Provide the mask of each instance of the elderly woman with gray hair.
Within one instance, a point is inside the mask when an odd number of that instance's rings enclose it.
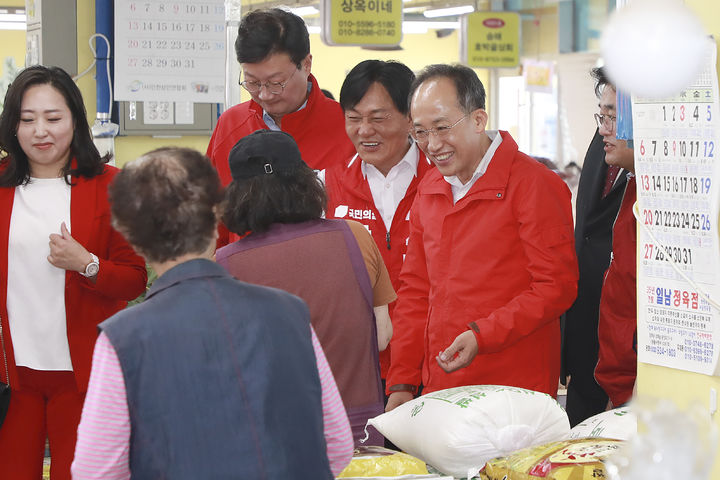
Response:
[[[281,291],[239,282],[213,261],[217,225],[216,212],[223,195],[217,174],[207,158],[194,150],[175,148],[154,151],[127,165],[109,188],[113,223],[158,274],[143,303],[130,308],[102,323],[94,354],[88,393],[80,424],[73,473],[74,479],[132,478],[299,478],[330,479],[348,464],[353,451],[349,425],[331,373],[309,321],[308,307],[298,298]]]

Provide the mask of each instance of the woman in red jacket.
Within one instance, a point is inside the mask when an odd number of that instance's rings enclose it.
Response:
[[[0,119],[0,187],[0,322],[9,380],[3,367],[0,378],[11,385],[12,393],[8,414],[0,430],[0,478],[19,480],[41,478],[45,441],[49,439],[52,458],[51,479],[69,479],[77,428],[85,395],[98,323],[122,308],[143,291],[147,278],[144,262],[111,226],[106,189],[117,169],[107,165],[93,144],[81,93],[68,74],[57,67],[32,66],[22,71],[9,87]]]

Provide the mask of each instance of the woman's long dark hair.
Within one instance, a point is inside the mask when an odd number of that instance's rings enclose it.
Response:
[[[25,184],[30,181],[30,168],[27,156],[20,146],[16,133],[20,118],[21,107],[24,94],[31,86],[47,84],[55,88],[64,98],[73,118],[74,132],[70,147],[70,158],[61,173],[69,184],[69,175],[91,178],[102,173],[105,164],[111,156],[101,157],[93,142],[81,93],[77,86],[69,75],[59,67],[49,67],[37,65],[22,70],[8,88],[5,98],[3,110],[0,116],[0,153],[5,156],[1,159],[0,187],[13,187]],[[77,163],[76,168],[71,169],[71,162],[74,157]]]

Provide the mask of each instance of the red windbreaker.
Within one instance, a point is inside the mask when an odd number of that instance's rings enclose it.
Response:
[[[466,196],[454,204],[450,186],[437,170],[431,170],[420,184],[410,215],[410,236],[408,252],[400,276],[401,285],[393,318],[394,332],[392,357],[387,386],[400,384],[425,385],[425,392],[464,385],[481,384],[511,385],[557,395],[560,367],[560,334],[559,317],[576,298],[578,271],[574,243],[570,192],[559,176],[520,151],[510,135],[503,130],[501,143],[484,175],[478,179]],[[467,328],[473,328],[479,347],[479,354],[469,366],[447,375],[438,365],[434,358]]]

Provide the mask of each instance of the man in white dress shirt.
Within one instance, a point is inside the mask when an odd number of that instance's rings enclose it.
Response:
[[[338,166],[325,170],[325,181],[329,197],[326,218],[349,218],[363,223],[372,235],[383,257],[395,290],[399,287],[399,275],[406,252],[409,232],[409,209],[413,202],[418,184],[431,165],[409,135],[411,124],[409,116],[408,97],[414,74],[406,65],[395,61],[366,60],[355,66],[348,74],[341,88],[340,103],[345,115],[345,128],[358,153]],[[384,380],[389,365],[390,352],[389,348],[380,353],[381,375]],[[392,319],[393,302],[388,306]]]

